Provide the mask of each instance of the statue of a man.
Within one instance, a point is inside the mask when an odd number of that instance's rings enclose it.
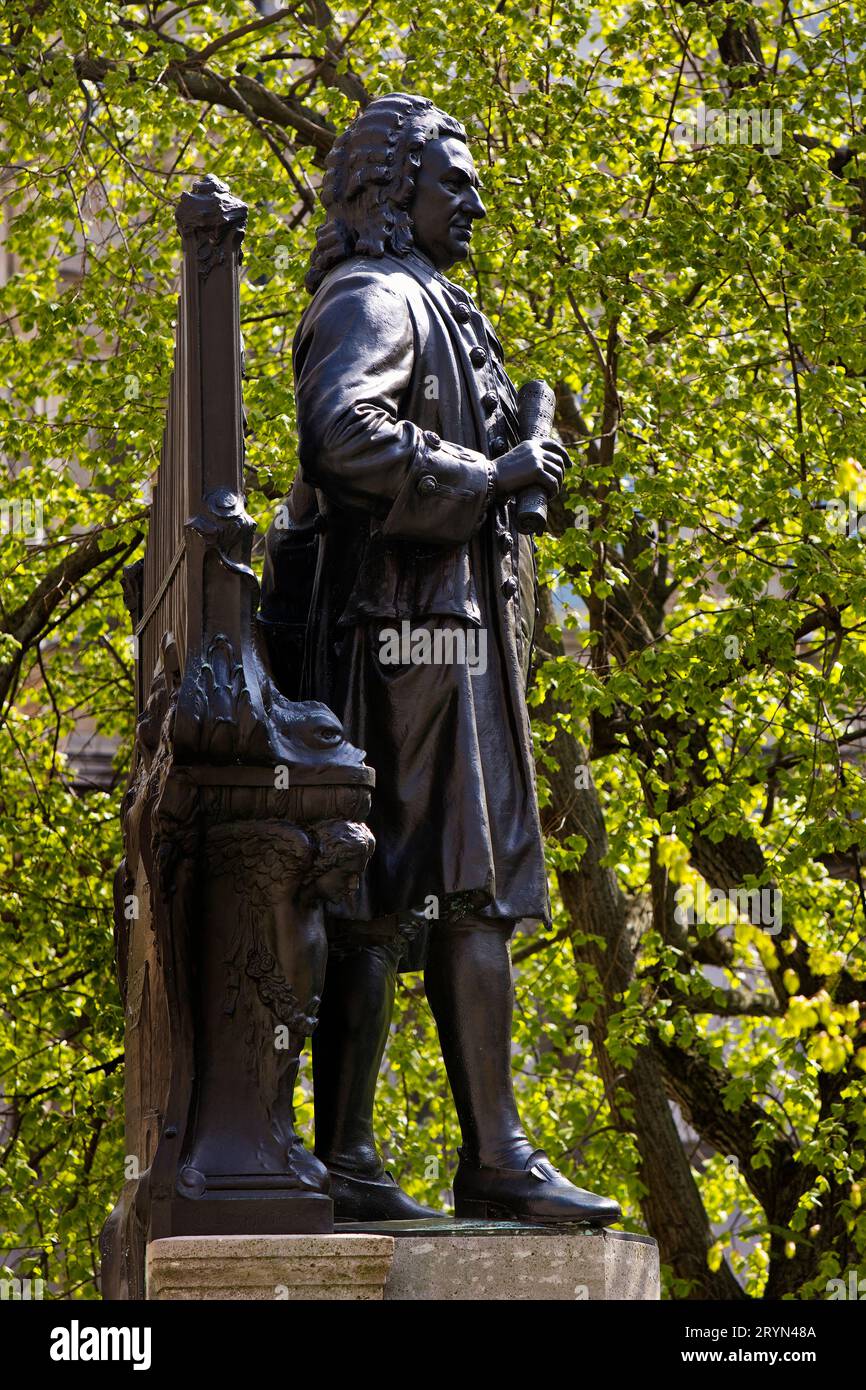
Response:
[[[318,508],[318,555],[308,622],[301,695],[326,702],[377,773],[370,825],[378,845],[347,917],[330,921],[329,965],[314,1046],[315,1152],[329,1169],[337,1219],[371,1221],[436,1215],[411,1200],[384,1172],[373,1134],[373,1096],[391,1018],[397,969],[422,969],[463,1137],[454,1191],[457,1216],[542,1222],[618,1220],[616,1202],[573,1186],[525,1136],[514,1099],[511,1066],[513,991],[509,943],[518,919],[551,920],[525,694],[536,613],[536,584],[532,541],[516,529],[515,495],[530,485],[556,494],[569,458],[555,440],[519,442],[515,390],[506,374],[500,342],[470,296],[443,274],[468,254],[474,221],[486,215],[464,128],[423,97],[393,93],[373,100],[332,146],[321,196],[327,212],[306,279],[313,296],[295,335],[294,362],[301,469],[288,505],[296,527]],[[274,527],[269,534],[262,614],[280,616],[280,549],[287,532]]]

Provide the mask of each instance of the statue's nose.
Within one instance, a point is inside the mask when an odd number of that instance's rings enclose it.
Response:
[[[482,218],[486,216],[486,208],[477,189],[470,185],[467,189],[465,197],[466,209],[469,215],[476,219]]]

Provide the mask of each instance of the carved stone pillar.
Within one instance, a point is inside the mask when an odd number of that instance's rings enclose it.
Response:
[[[292,1103],[301,1052],[315,1024],[327,956],[321,905],[352,891],[374,845],[364,825],[374,778],[332,713],[317,702],[290,703],[276,690],[254,623],[260,589],[250,564],[255,525],[244,509],[238,273],[247,210],[217,179],[205,178],[179,200],[178,219],[184,250],[173,379],[145,556],[126,575],[125,588],[137,640],[139,712],[133,768],[123,806],[124,856],[115,883],[115,937],[119,979],[126,1012],[126,1183],[103,1233],[103,1294],[115,1298],[144,1298],[144,1258],[147,1241],[168,1236],[325,1233],[334,1229],[327,1173],[295,1134]]]

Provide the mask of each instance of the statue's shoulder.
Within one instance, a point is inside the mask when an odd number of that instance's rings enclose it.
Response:
[[[309,313],[346,296],[364,296],[374,302],[378,299],[402,299],[411,311],[417,312],[423,309],[423,290],[417,279],[408,271],[403,261],[398,257],[387,254],[381,257],[365,256],[353,256],[331,269],[313,296],[307,311]]]

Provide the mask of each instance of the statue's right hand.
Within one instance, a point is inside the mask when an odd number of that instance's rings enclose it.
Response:
[[[549,496],[554,496],[561,487],[565,467],[569,466],[570,460],[564,447],[551,437],[521,442],[494,462],[495,488],[497,496],[504,497],[513,495],[528,487],[542,487]]]

